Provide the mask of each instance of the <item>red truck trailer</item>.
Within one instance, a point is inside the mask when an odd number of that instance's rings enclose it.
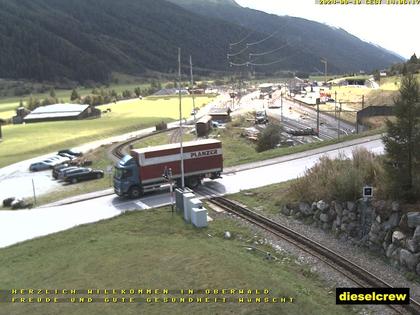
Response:
[[[156,190],[166,183],[166,179],[163,176],[166,170],[172,169],[172,178],[180,187],[181,179],[181,164],[180,143],[171,144],[131,150],[130,155],[125,156],[115,165],[114,184],[114,190],[119,196],[127,195],[134,199],[146,192]],[[210,139],[193,141],[183,143],[184,175],[186,186],[194,188],[200,184],[203,178],[209,178],[214,179],[219,177],[223,170],[223,163],[222,146],[219,140]]]

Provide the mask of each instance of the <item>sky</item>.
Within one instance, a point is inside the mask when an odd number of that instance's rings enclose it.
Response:
[[[315,4],[315,0],[235,0],[239,5],[274,14],[300,17],[341,28],[365,41],[379,45],[408,59],[414,52],[419,58],[420,54],[420,41],[418,36],[420,28],[420,4],[392,5],[387,5],[386,0],[382,0],[383,5],[366,4],[366,0],[361,0],[362,4],[358,5],[354,4],[342,5],[338,4],[334,5],[325,5]]]

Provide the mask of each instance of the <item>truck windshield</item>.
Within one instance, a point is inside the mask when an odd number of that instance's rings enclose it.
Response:
[[[114,177],[117,179],[121,179],[125,178],[130,177],[132,172],[131,171],[127,169],[115,168]]]

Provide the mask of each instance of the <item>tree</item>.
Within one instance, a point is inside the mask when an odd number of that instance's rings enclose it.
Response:
[[[279,145],[279,143],[281,139],[280,132],[281,134],[281,127],[278,125],[273,125],[268,125],[258,136],[257,142],[257,146],[256,148],[257,152],[260,152],[275,148],[278,143]]]
[[[140,87],[136,87],[134,90],[135,95],[138,97],[141,95],[141,88]]]
[[[51,98],[56,98],[56,93],[54,88],[51,89],[49,94]]]
[[[409,60],[408,63],[412,63],[413,64],[418,63],[418,59],[415,53],[414,53]]]
[[[414,201],[418,192],[420,192],[420,89],[419,84],[413,74],[409,74],[403,77],[398,97],[394,101],[394,111],[396,118],[395,122],[387,120],[387,135],[382,138],[385,145],[386,157],[385,167],[390,181],[390,187],[394,196],[408,201]]]
[[[80,99],[80,97],[76,89],[73,89],[71,93],[70,100],[72,101]]]

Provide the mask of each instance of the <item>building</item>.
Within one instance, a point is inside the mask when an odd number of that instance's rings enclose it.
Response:
[[[41,106],[32,111],[31,113],[24,117],[23,121],[26,123],[42,122],[49,121],[76,120],[91,118],[99,118],[101,115],[101,111],[97,109],[90,105],[70,104],[55,104],[53,105]]]
[[[225,123],[231,121],[230,112],[231,114],[231,109],[229,108],[212,108],[210,111],[209,115],[211,118],[211,120],[222,123]]]

